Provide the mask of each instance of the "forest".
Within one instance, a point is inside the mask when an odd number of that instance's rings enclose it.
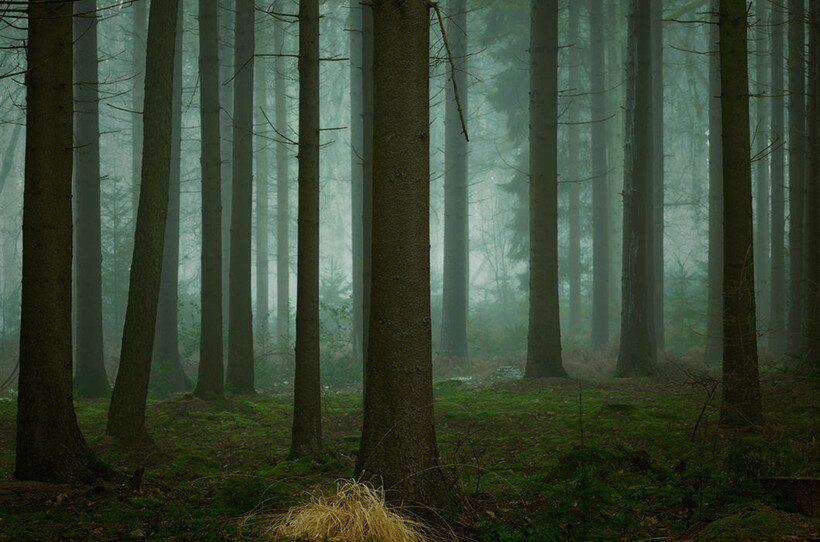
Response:
[[[556,542],[561,541],[820,541],[820,0],[0,0],[0,541]]]

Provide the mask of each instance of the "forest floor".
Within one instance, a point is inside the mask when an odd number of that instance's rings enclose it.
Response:
[[[816,381],[774,372],[763,374],[766,426],[749,433],[720,430],[716,425],[717,397],[708,398],[716,383],[707,376],[678,371],[652,379],[581,381],[568,380],[510,381],[479,388],[455,379],[435,383],[437,431],[442,462],[458,488],[460,507],[446,514],[450,524],[469,541],[623,540],[812,540],[820,536],[820,520],[804,515],[807,501],[771,490],[768,476],[813,477],[820,475]],[[262,396],[207,403],[186,395],[148,403],[147,423],[157,448],[132,452],[104,436],[107,401],[77,401],[78,418],[89,443],[107,463],[126,473],[145,466],[144,482],[138,491],[125,484],[96,487],[78,487],[12,482],[0,482],[0,540],[260,540],[265,518],[309,498],[310,491],[332,491],[337,481],[352,476],[361,422],[360,394],[328,392],[323,399],[325,454],[310,459],[288,460],[291,402],[289,396]],[[9,480],[13,470],[15,401],[0,400],[0,480]]]

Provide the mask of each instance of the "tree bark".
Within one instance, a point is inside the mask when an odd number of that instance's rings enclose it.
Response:
[[[149,441],[145,425],[145,410],[154,340],[168,203],[171,156],[171,128],[175,38],[178,9],[178,0],[152,3],[149,15],[145,92],[144,134],[140,199],[137,217],[128,299],[122,343],[120,367],[114,386],[108,415],[107,434],[126,442],[137,443]]]
[[[720,423],[725,426],[748,426],[762,421],[757,352],[754,268],[752,193],[750,152],[747,35],[747,13],[745,0],[721,0],[719,13],[722,137],[724,198],[723,221],[724,258],[723,277],[723,384]]]
[[[199,56],[200,90],[202,200],[201,216],[202,220],[201,287],[200,297],[201,305],[200,359],[197,384],[194,392],[196,396],[205,399],[222,397],[223,391],[223,337],[221,261],[221,177],[219,75],[219,18],[217,4],[211,0],[199,0]]]
[[[150,388],[155,395],[162,397],[172,393],[183,392],[190,388],[190,382],[182,367],[179,353],[178,304],[180,204],[182,96],[182,62],[183,2],[180,2],[174,50],[175,61],[172,103],[171,165],[170,172],[168,205],[163,254],[163,260],[154,347],[154,365],[151,372]]]
[[[789,307],[787,327],[787,353],[792,359],[801,358],[802,328],[805,287],[803,280],[804,254],[803,247],[804,225],[806,161],[805,136],[806,135],[805,72],[804,39],[805,13],[803,0],[789,0],[789,45],[788,60],[789,82],[788,112],[789,122],[789,263],[790,271],[789,294]]]
[[[289,293],[290,285],[289,214],[289,190],[288,153],[286,143],[279,138],[276,147],[277,188],[277,339],[281,345],[288,346],[290,342],[290,310]],[[274,85],[275,101],[275,122],[278,130],[282,133],[287,133],[287,110],[285,82],[285,59],[281,56],[284,52],[285,32],[280,23],[274,25],[274,39],[277,55],[275,66],[276,76]],[[274,2],[274,10],[281,10],[281,1]]]
[[[771,13],[771,80],[772,84],[771,121],[771,139],[773,147],[771,153],[771,217],[770,238],[771,254],[770,261],[769,344],[769,350],[776,356],[782,356],[786,350],[785,315],[786,286],[784,241],[785,237],[784,152],[785,129],[784,118],[784,100],[783,96],[785,92],[783,67],[784,49],[784,21],[783,13],[785,6],[773,6]]]
[[[81,0],[74,3],[74,59],[75,81],[74,105],[75,109],[74,126],[74,184],[75,238],[74,272],[76,303],[75,322],[75,386],[79,396],[93,398],[105,397],[111,392],[105,368],[103,347],[101,218],[100,209],[100,154],[97,31],[97,0]]]
[[[299,163],[296,336],[294,394],[294,408],[291,450],[291,457],[317,453],[322,449],[319,323],[319,224],[320,220],[319,173],[319,0],[299,0],[299,146],[298,157]]]
[[[132,66],[134,77],[133,83],[132,104],[132,217],[135,223],[139,200],[141,167],[143,138],[143,116],[146,62],[146,25],[149,0],[135,0],[133,4],[132,51]]]
[[[524,376],[531,378],[554,376],[565,377],[566,373],[562,365],[558,291],[557,246],[557,77],[558,33],[557,29],[558,9],[556,0],[541,1],[533,0],[531,4],[530,71],[530,157],[529,218],[530,238],[529,261],[529,324],[527,362]]]
[[[456,98],[453,80],[445,80],[445,131],[444,234],[442,311],[440,349],[455,365],[465,365],[468,360],[467,329],[469,298],[469,221],[467,136],[461,118],[466,123],[468,112],[467,67],[467,11],[466,0],[450,0],[447,5],[449,13],[446,33],[453,65],[452,73],[458,93]]]
[[[568,157],[567,161],[568,205],[569,228],[568,241],[569,316],[568,328],[570,335],[580,334],[582,325],[581,272],[581,192],[578,172],[579,152],[579,104],[573,100],[568,109],[567,144]],[[580,95],[579,30],[580,6],[579,2],[570,2],[569,7],[569,88],[571,93]]]
[[[431,331],[430,322],[429,205],[429,4],[421,0],[376,0],[373,4],[374,54],[373,86],[374,94],[373,153],[372,292],[363,431],[356,474],[385,488],[387,498],[407,504],[421,504],[435,508],[445,502],[446,485],[438,464],[433,411]]]
[[[232,209],[231,214],[228,349],[226,384],[234,393],[255,394],[251,281],[251,260],[253,172],[253,110],[254,106],[253,89],[254,65],[254,19],[255,13],[253,0],[236,0],[234,75],[233,138],[232,165]]]
[[[372,257],[372,236],[374,167],[373,163],[374,149],[374,25],[372,9],[364,9],[363,14],[363,40],[362,49],[363,71],[362,75],[363,123],[363,214],[362,285],[363,305],[362,310],[363,326],[362,333],[363,359],[366,366],[368,355],[371,303]],[[367,371],[365,366],[362,378],[366,379]],[[366,381],[362,388],[366,391]]]
[[[590,24],[590,63],[591,111],[592,123],[591,130],[593,233],[593,265],[592,322],[591,344],[594,349],[603,350],[609,342],[610,276],[609,202],[610,196],[607,152],[606,147],[607,142],[606,99],[605,75],[606,67],[605,56],[607,33],[605,29],[603,4],[602,0],[589,0]]]
[[[629,41],[626,74],[627,92],[624,146],[625,160],[624,179],[622,309],[620,346],[615,375],[622,377],[650,375],[656,370],[655,293],[656,261],[653,257],[653,238],[649,233],[656,224],[654,211],[657,203],[653,195],[653,175],[656,171],[653,159],[656,131],[653,123],[652,44],[650,25],[652,13],[650,0],[631,0],[628,37]]]
[[[72,141],[73,89],[72,64],[73,45],[72,28],[72,3],[37,0],[28,3],[27,69],[25,181],[23,207],[23,260],[16,447],[14,479],[73,483],[90,482],[107,471],[88,448],[77,424],[72,397],[72,284]]]
[[[710,363],[719,362],[722,358],[723,330],[722,324],[723,302],[723,166],[721,111],[721,80],[719,52],[719,28],[718,24],[719,0],[711,0],[711,10],[714,15],[710,30],[709,91],[709,205],[707,329],[706,333],[705,360]]]
[[[806,253],[805,286],[806,311],[803,332],[804,336],[805,370],[815,372],[820,364],[820,9],[814,1],[810,4],[809,29],[809,71],[808,118],[809,165],[806,180],[806,228],[805,249]]]

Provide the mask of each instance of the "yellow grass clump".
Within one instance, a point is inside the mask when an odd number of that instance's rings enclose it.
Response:
[[[309,502],[295,507],[276,519],[268,534],[275,539],[310,541],[349,542],[435,542],[440,539],[432,534],[429,528],[418,522],[407,518],[391,510],[386,503],[383,490],[352,480],[343,480],[338,483],[336,492],[331,495],[314,494]]]

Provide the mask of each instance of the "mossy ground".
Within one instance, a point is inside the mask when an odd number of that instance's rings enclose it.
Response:
[[[584,383],[562,380],[510,383],[475,389],[454,380],[435,384],[440,453],[461,494],[461,512],[448,512],[451,525],[470,539],[482,541],[635,540],[663,537],[669,540],[795,540],[818,532],[818,522],[796,512],[786,497],[766,493],[759,479],[766,476],[818,476],[820,460],[816,439],[818,411],[812,382],[774,373],[765,379],[766,426],[753,433],[722,432],[715,425],[715,405],[709,405],[695,435],[692,431],[706,400],[701,388],[686,383],[683,377]],[[78,418],[89,442],[104,460],[124,473],[145,466],[145,481],[137,493],[124,484],[94,488],[38,487],[0,483],[0,540],[257,540],[259,528],[244,519],[250,514],[276,512],[307,499],[308,492],[319,488],[334,489],[336,479],[352,477],[361,419],[360,395],[330,393],[323,399],[325,454],[310,459],[288,460],[291,402],[288,396],[237,398],[208,403],[187,396],[148,404],[148,426],[157,444],[151,451],[129,451],[104,436],[106,401],[77,401]],[[0,479],[9,479],[13,469],[15,402],[0,400]]]

